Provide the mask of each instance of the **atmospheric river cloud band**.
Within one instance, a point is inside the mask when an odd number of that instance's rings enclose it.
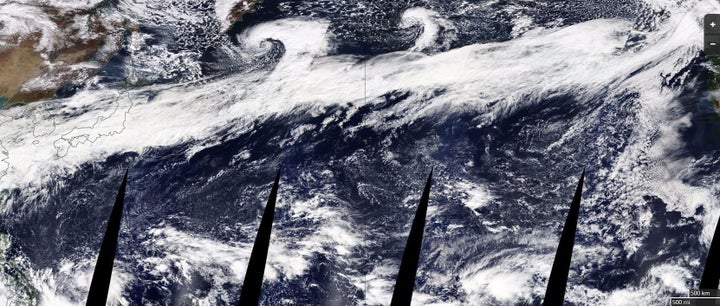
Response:
[[[665,159],[678,144],[678,130],[690,124],[688,117],[678,115],[674,100],[679,93],[663,85],[661,75],[678,75],[700,51],[702,14],[720,9],[716,2],[694,1],[675,7],[670,2],[661,4],[671,8],[671,17],[661,23],[657,31],[644,32],[645,38],[638,46],[628,47],[628,36],[639,32],[630,22],[617,20],[594,20],[558,29],[533,29],[510,41],[472,45],[441,52],[420,53],[437,39],[437,22],[447,26],[448,21],[425,9],[413,9],[404,15],[407,23],[421,22],[425,30],[411,50],[380,55],[366,60],[350,55],[330,55],[334,43],[326,21],[305,19],[285,19],[257,25],[239,35],[245,54],[260,55],[272,47],[267,38],[282,42],[286,53],[271,71],[259,71],[174,85],[156,85],[128,90],[106,89],[81,91],[73,97],[6,109],[0,117],[0,140],[6,154],[0,156],[5,169],[0,180],[0,189],[21,189],[26,197],[42,199],[42,186],[51,178],[66,176],[85,163],[101,161],[112,154],[131,151],[140,152],[152,147],[169,146],[193,141],[197,144],[185,153],[188,158],[203,148],[215,144],[214,135],[229,125],[237,135],[251,128],[253,119],[289,112],[300,107],[312,112],[331,105],[344,105],[354,109],[365,103],[378,103],[379,97],[390,92],[412,90],[412,96],[388,110],[366,117],[360,125],[382,130],[396,128],[415,120],[469,110],[482,110],[482,124],[488,124],[511,113],[520,106],[557,94],[571,94],[581,103],[590,103],[597,97],[611,97],[629,90],[638,93],[642,102],[637,110],[636,128],[620,161],[597,176],[611,184],[628,184],[627,188],[639,191],[618,195],[629,201],[647,189],[658,195],[674,210],[690,216],[701,203],[717,203],[712,187],[685,186],[679,178],[680,161]],[[197,239],[171,228],[150,233],[160,239],[160,247],[197,265],[224,265],[232,267],[232,276],[242,275],[244,266],[237,258],[247,258],[249,245],[230,246],[206,239]],[[498,267],[467,271],[461,276],[463,288],[468,293],[488,292],[497,299],[509,301],[529,294],[534,288],[522,287],[512,291],[502,290],[503,284],[526,279],[533,274],[549,270],[545,263],[523,268],[525,272],[499,270],[522,259],[510,256]],[[586,288],[571,289],[568,294],[571,299],[587,289],[596,301],[611,304],[622,299],[644,303],[653,301],[654,287],[682,286],[683,280],[666,276],[688,274],[681,267],[663,266],[655,269],[659,280],[644,288],[630,288],[608,293]],[[305,249],[289,251],[280,242],[271,253],[269,280],[278,270],[291,277],[308,268],[307,251],[318,246],[310,242]],[[342,233],[335,241],[340,252],[346,252],[362,242],[346,223],[320,229],[313,241],[325,239],[335,233]],[[388,300],[392,284],[381,282],[393,268],[380,266],[370,276],[381,280],[368,291],[368,302],[383,303]],[[708,243],[719,211],[715,208],[706,218],[702,239]],[[36,285],[52,291],[51,276],[42,276],[48,271],[37,271]],[[121,284],[132,276],[123,273],[120,265],[113,298],[120,299]],[[471,186],[465,191],[476,198],[492,198],[481,187]],[[310,203],[293,203],[294,209],[308,213]],[[669,190],[686,190],[682,194],[695,194],[693,199],[680,198]],[[333,118],[322,125],[343,125],[343,118]],[[578,245],[578,257],[596,250]],[[567,128],[567,134],[578,133],[583,127],[579,124]],[[50,297],[44,302],[51,304],[64,301],[62,296]],[[16,204],[11,198],[3,211],[10,214]],[[550,254],[534,255],[537,262],[547,262]],[[331,219],[332,212],[315,212],[321,219]],[[200,256],[205,249],[216,250],[214,257]],[[157,261],[158,273],[162,273],[163,259],[150,258]],[[663,167],[640,165],[639,158]],[[306,127],[300,126],[293,134],[301,135]],[[77,268],[90,266],[88,262],[75,264]],[[418,293],[418,301],[432,298]],[[435,90],[444,90],[442,95],[433,96]],[[625,246],[632,253],[633,243]],[[76,279],[80,288],[87,285]],[[392,114],[405,114],[398,119]]]

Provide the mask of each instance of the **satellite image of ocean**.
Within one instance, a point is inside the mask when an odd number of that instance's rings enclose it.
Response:
[[[720,12],[719,0],[171,0],[0,0],[0,305],[85,305],[111,211],[126,170],[128,181],[106,305],[238,305],[251,254],[277,171],[281,170],[259,305],[390,305],[406,244],[431,168],[432,180],[411,305],[541,305],[573,196],[583,171],[582,195],[563,305],[668,305],[670,298],[698,288],[720,213],[720,59],[703,52],[703,16]]]

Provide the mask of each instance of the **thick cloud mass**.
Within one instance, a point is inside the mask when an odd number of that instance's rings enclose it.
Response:
[[[712,135],[718,119],[714,109],[707,110],[714,93],[704,89],[709,66],[701,54],[703,14],[720,9],[716,2],[696,1],[606,4],[586,1],[563,8],[540,2],[462,4],[456,12],[430,1],[399,9],[388,3],[388,21],[393,32],[365,40],[363,32],[352,32],[342,21],[355,22],[354,9],[334,7],[313,15],[322,2],[268,2],[224,37],[202,38],[203,47],[178,43],[154,28],[202,13],[189,8],[165,21],[140,3],[119,1],[118,7],[137,20],[155,20],[148,31],[128,34],[122,57],[120,78],[154,80],[129,86],[103,82],[65,98],[5,109],[0,114],[0,183],[5,243],[1,260],[15,268],[2,270],[0,297],[17,304],[32,292],[41,305],[83,304],[105,222],[123,169],[130,165],[128,196],[110,297],[117,304],[235,304],[257,227],[275,170],[282,166],[283,173],[262,298],[266,304],[388,305],[405,240],[426,174],[433,165],[436,170],[414,300],[427,305],[509,305],[541,301],[561,227],[581,169],[588,171],[566,300],[577,305],[660,305],[696,286],[718,214],[716,141]],[[495,12],[482,30],[468,27],[480,12]],[[212,19],[213,29],[225,21]],[[211,9],[207,18],[218,18]]]

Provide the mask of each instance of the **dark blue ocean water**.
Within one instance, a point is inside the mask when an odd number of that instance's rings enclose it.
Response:
[[[191,142],[114,155],[103,162],[87,164],[70,176],[54,178],[46,187],[49,195],[26,202],[16,190],[18,209],[2,221],[3,229],[16,238],[10,254],[24,254],[35,269],[58,269],[63,259],[94,258],[123,169],[130,167],[126,207],[117,260],[126,263],[135,279],[123,290],[133,305],[154,304],[192,305],[192,297],[206,297],[219,287],[228,294],[214,301],[218,304],[233,304],[240,291],[240,279],[218,283],[209,272],[199,271],[180,281],[155,275],[142,258],[162,255],[162,248],[154,247],[148,230],[164,226],[229,244],[251,242],[255,234],[242,228],[257,223],[275,171],[282,168],[281,193],[296,203],[323,192],[327,201],[324,205],[342,212],[343,218],[361,233],[365,243],[344,257],[328,247],[312,252],[310,268],[297,277],[264,283],[262,298],[267,305],[279,305],[288,300],[298,305],[361,305],[368,293],[348,276],[365,276],[384,262],[400,260],[407,230],[428,169],[435,167],[435,187],[464,180],[488,187],[495,198],[486,205],[473,212],[452,192],[431,194],[431,206],[443,208],[429,216],[417,285],[424,292],[452,300],[464,297],[456,277],[442,287],[424,286],[429,272],[438,271],[454,275],[483,258],[504,250],[522,249],[526,245],[511,237],[540,232],[558,235],[567,210],[553,207],[569,204],[576,179],[584,167],[588,172],[584,197],[597,199],[592,208],[583,207],[580,218],[605,225],[600,233],[577,235],[578,245],[601,245],[618,250],[587,270],[574,269],[579,276],[570,281],[606,291],[641,285],[650,268],[659,263],[687,257],[704,261],[705,251],[698,239],[702,227],[698,221],[667,210],[666,205],[657,195],[647,194],[640,204],[652,212],[650,231],[643,230],[641,250],[628,257],[619,238],[608,242],[602,239],[620,229],[609,220],[635,217],[639,212],[626,210],[633,205],[616,206],[613,189],[600,188],[595,174],[614,165],[632,137],[640,96],[630,90],[619,95],[601,95],[589,101],[578,101],[573,94],[551,95],[526,104],[487,124],[480,109],[451,109],[388,129],[362,125],[363,119],[406,101],[411,92],[386,93],[381,103],[362,105],[343,104],[311,110],[299,107],[289,113],[257,118],[251,131],[238,134],[230,127],[212,137],[218,142],[186,158],[186,152],[197,143]],[[346,15],[362,3],[265,1],[258,12],[250,15],[230,29],[231,36],[254,24],[279,18],[305,16],[330,19],[341,40],[336,52],[369,56],[409,48],[419,29],[398,29],[396,21],[406,7],[427,5],[461,25],[454,47],[484,41],[509,39],[511,16],[504,15],[501,1],[486,9],[496,12],[488,16],[484,11],[453,15],[453,5],[434,2],[383,3],[382,9],[371,8],[372,18]],[[686,69],[697,81],[697,87],[685,90],[678,115],[691,114],[692,125],[683,131],[683,146],[677,157],[710,158],[697,177],[687,178],[688,185],[716,181],[720,121],[710,102],[703,97],[706,76],[701,57]],[[563,5],[552,2],[536,2],[525,9],[536,12],[537,23],[550,22],[561,16],[568,24],[602,16],[632,18],[635,4],[628,1],[612,7],[582,2]],[[322,225],[312,220],[292,217],[290,200],[276,210],[276,231],[300,240],[311,238],[313,231]],[[120,82],[128,54],[121,51],[98,74],[109,82]],[[585,119],[583,130],[553,149],[545,150],[566,131],[545,128],[552,124],[567,126]],[[516,229],[505,238],[489,231],[483,221]],[[314,127],[294,140],[292,130],[306,123]],[[322,129],[324,120],[331,117],[347,118],[341,125],[335,120]],[[209,64],[221,56],[207,48]],[[592,112],[601,112],[600,120],[585,120]],[[667,87],[682,86],[669,75]],[[463,224],[463,229],[450,231],[450,224]],[[393,114],[385,119],[391,121],[407,114]],[[250,156],[243,161],[235,157],[242,152]],[[541,297],[536,295],[530,303],[538,304]],[[315,179],[306,179],[306,173],[314,173]],[[169,275],[181,273],[172,266]],[[72,87],[61,90],[72,96]],[[433,103],[432,96],[420,103]],[[433,95],[444,95],[440,88]],[[333,176],[321,174],[328,169]],[[603,147],[595,145],[603,138]],[[207,73],[221,73],[208,68]]]

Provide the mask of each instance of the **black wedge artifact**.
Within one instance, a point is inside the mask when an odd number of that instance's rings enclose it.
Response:
[[[429,198],[430,189],[432,179],[433,171],[432,168],[427,179],[425,187],[410,231],[397,278],[391,302],[391,306],[401,306],[410,305],[412,298],[422,243]]]
[[[718,289],[720,278],[720,220],[719,218],[708,253],[700,283],[700,289]]]
[[[263,281],[263,277],[268,251],[270,240],[280,176],[280,170],[278,170],[276,176],[272,189],[263,214],[251,254],[243,284],[240,298],[238,305],[243,306],[258,305]]]
[[[124,205],[125,192],[127,181],[128,170],[126,170],[113,207],[97,260],[86,303],[87,306],[105,305],[112,275],[113,266],[117,248],[119,233]]]
[[[584,183],[585,170],[583,170],[564,226],[556,253],[548,283],[543,303],[544,306],[559,306],[563,305],[567,283],[575,237],[582,193],[583,181]]]

